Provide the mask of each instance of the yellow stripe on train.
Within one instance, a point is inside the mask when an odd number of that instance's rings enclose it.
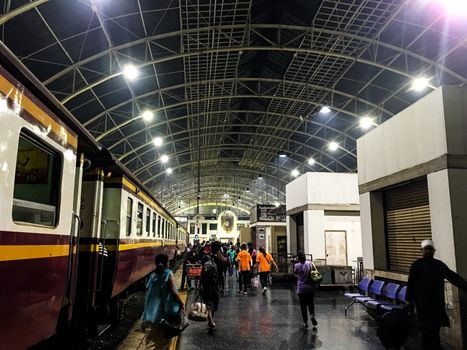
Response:
[[[26,260],[31,259],[51,258],[67,256],[69,255],[69,245],[67,244],[65,245],[0,245],[0,261]]]

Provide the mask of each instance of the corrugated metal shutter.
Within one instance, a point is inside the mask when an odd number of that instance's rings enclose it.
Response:
[[[385,223],[387,242],[389,266],[389,270],[391,271],[408,273],[412,262],[420,257],[420,244],[422,240],[431,239],[431,228],[428,189],[426,178],[425,178],[384,191]]]

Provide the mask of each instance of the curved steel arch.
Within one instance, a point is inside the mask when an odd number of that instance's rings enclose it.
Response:
[[[263,99],[282,100],[292,102],[296,102],[308,104],[316,106],[321,105],[318,103],[313,101],[287,97],[283,96],[267,95],[223,95],[219,96],[212,96],[195,100],[190,100],[176,103],[168,106],[164,106],[153,110],[154,114],[171,108],[174,108],[193,103],[199,103],[209,101],[228,99]],[[136,116],[138,117],[133,117],[113,127],[99,135],[95,140],[99,141],[111,134],[128,125],[143,118],[141,116]],[[333,107],[334,110],[347,115],[357,118],[360,116],[355,113],[339,108]]]
[[[25,4],[5,14],[0,17],[0,25],[4,24],[8,21],[19,15],[24,13],[37,7],[49,1],[50,0],[36,0]]]
[[[206,172],[210,171],[209,175],[204,174],[200,178],[207,179],[217,176],[230,177],[235,180],[235,185],[255,188],[250,184],[258,179],[244,175],[247,174],[258,174],[258,172],[250,169],[242,168],[229,168],[225,167],[221,168],[208,169],[202,172],[206,173]],[[149,191],[156,193],[156,194],[166,190],[173,189],[177,187],[183,187],[185,183],[191,183],[198,180],[190,176],[192,173],[186,172],[176,174],[171,174],[166,183],[154,186]],[[270,183],[272,182],[277,184],[280,182],[280,186],[284,186],[288,183],[280,178],[267,174],[263,174],[263,177],[267,180],[262,181],[262,185],[275,190],[276,192],[285,197],[285,193],[275,186]],[[227,188],[234,189],[238,188],[232,187],[230,183],[226,183]],[[154,192],[156,188],[160,188],[160,191]],[[235,171],[235,175],[232,175],[232,171]],[[280,169],[284,172],[287,171]],[[206,182],[212,181],[210,180]],[[261,190],[265,190],[261,188]]]
[[[156,127],[167,124],[169,122],[173,122],[191,117],[205,116],[213,114],[229,112],[230,113],[242,113],[263,114],[267,114],[273,116],[284,117],[301,120],[298,117],[284,113],[268,112],[261,111],[257,110],[229,110],[227,111],[211,111],[204,113],[198,113],[190,115],[186,115],[170,119],[169,121],[165,120],[165,121],[148,126],[130,134],[112,144],[112,145],[107,148],[111,150],[126,141],[130,138],[135,136],[141,133]],[[348,134],[342,131],[318,122],[311,120],[306,121],[310,123],[322,127],[324,127],[353,141],[356,141],[356,139]],[[150,144],[150,142],[142,145],[135,148],[131,151],[119,156],[119,160],[122,160],[130,154],[143,148]],[[239,126],[233,124],[229,125],[224,124],[223,126]],[[295,133],[302,134],[302,132],[298,131],[294,131]],[[282,129],[290,131],[290,129]],[[311,135],[306,134],[307,137]]]
[[[272,29],[298,31],[307,34],[320,33],[329,34],[365,42],[369,44],[374,44],[409,56],[431,65],[441,70],[462,82],[467,84],[467,78],[438,62],[409,50],[378,40],[354,34],[326,29],[306,26],[275,24],[255,24],[247,23],[249,24],[208,26],[204,27],[181,30],[155,35],[135,40],[116,46],[107,49],[80,61],[62,70],[43,82],[47,86],[49,84],[70,72],[98,59],[115,53],[119,51],[136,45],[145,44],[158,40],[184,35],[212,31],[232,30],[239,29]]]
[[[393,67],[388,66],[368,60],[344,54],[336,53],[320,50],[295,47],[251,46],[242,46],[238,47],[232,47],[208,49],[194,52],[184,52],[152,60],[136,65],[134,65],[137,70],[148,66],[179,59],[187,58],[204,54],[227,53],[233,52],[260,51],[275,51],[296,53],[309,54],[313,54],[319,56],[326,56],[333,57],[368,65],[400,75],[409,79],[414,79],[416,76]],[[85,92],[90,90],[114,78],[122,75],[122,72],[118,72],[109,75],[94,82],[90,83],[61,100],[61,103],[65,104],[71,100]],[[434,86],[430,84],[430,88],[434,89]]]
[[[259,171],[246,168],[219,167],[218,167],[212,167],[208,168],[203,168],[200,173],[207,172],[212,172],[221,176],[225,173],[235,171],[237,171],[237,178],[245,179],[245,181],[256,181],[256,178],[252,178],[242,175],[245,174],[250,174],[258,176]],[[265,179],[264,183],[277,191],[284,196],[286,196],[284,192],[278,188],[271,185],[269,181],[278,183],[282,186],[284,186],[288,183],[280,177],[273,177],[273,175],[267,172],[268,173],[262,173],[263,178]],[[163,184],[168,184],[169,189],[170,188],[174,187],[178,184],[172,182],[179,179],[189,178],[187,177],[191,174],[188,172],[184,172],[177,175],[175,174],[170,175],[170,180]],[[161,183],[151,187],[149,190],[153,193],[158,187],[162,187],[164,185]],[[280,171],[286,174],[289,174],[285,169],[281,168]],[[279,171],[276,167],[274,170]],[[272,168],[272,164],[267,164],[270,165]]]
[[[196,208],[198,206],[194,205],[192,205],[190,206],[179,209],[181,210],[174,209],[169,211],[173,211],[175,216],[179,215],[185,211]],[[209,206],[213,206],[222,204],[223,203],[213,202],[206,202],[202,203],[200,202],[199,206],[202,207]],[[235,208],[238,210],[248,214],[250,214],[250,208],[246,207],[247,206],[243,207],[238,206],[233,208]],[[225,205],[225,207],[230,207],[227,205]]]
[[[253,149],[257,150],[260,148],[262,148],[261,152],[272,155],[276,155],[278,151],[269,151],[271,147],[259,145],[253,145],[227,144],[218,144],[214,145],[210,145],[202,148],[202,151],[206,151],[215,150],[222,148],[230,150],[249,150]],[[158,159],[144,165],[133,172],[136,176],[151,167],[159,163],[161,161]],[[236,132],[237,134],[266,136],[280,140],[289,140],[279,136],[275,136],[267,134],[260,134],[252,132]],[[182,151],[172,154],[172,157],[182,156],[188,154],[189,154],[193,151],[189,149],[185,149]],[[327,157],[339,164],[343,167],[349,171],[353,171],[349,168],[338,159],[334,157],[327,155]],[[325,154],[325,153],[311,146],[307,146],[307,148],[312,150],[317,153]],[[305,156],[297,154],[297,156],[306,160],[309,158]],[[300,165],[304,164],[299,162],[293,158],[288,158]],[[290,142],[302,145],[304,145],[296,141],[290,140],[287,142]],[[330,171],[332,170],[322,164],[321,167],[325,168],[326,170]],[[213,133],[210,135],[218,135],[223,133]],[[187,140],[193,137],[189,137],[182,140]],[[357,157],[348,151],[347,152],[352,155],[356,158]],[[130,161],[124,164],[127,166]],[[248,159],[240,158],[246,160],[252,160]],[[174,170],[178,168],[173,168]]]
[[[395,114],[381,106],[380,106],[369,101],[347,93],[331,88],[315,84],[311,84],[289,80],[254,77],[247,77],[243,78],[215,79],[192,82],[174,85],[166,87],[133,97],[125,101],[119,103],[99,113],[82,125],[86,126],[98,120],[105,115],[130,103],[135,103],[140,99],[146,98],[157,94],[161,94],[169,91],[192,86],[214,84],[256,81],[270,83],[278,83],[294,85],[304,88],[309,88],[315,90],[320,90],[340,95],[347,98],[353,99],[357,102],[361,102],[375,109],[377,109],[391,116]]]
[[[310,148],[317,153],[324,154],[332,159],[335,158],[328,154],[323,152],[322,150],[312,147],[305,143],[299,141],[291,140],[288,138],[280,137],[281,140],[294,143],[304,147]],[[241,127],[247,127],[267,129],[275,129],[283,131],[290,131],[289,129],[270,125],[242,124]],[[152,140],[135,148],[133,152],[128,152],[118,158],[121,161],[129,155],[152,144],[153,144]],[[302,131],[297,130],[293,133],[308,137],[312,137],[323,142],[327,142],[329,141],[318,136],[314,136]],[[241,132],[235,131],[236,135],[248,134],[278,138],[276,136],[272,136],[268,134],[263,134],[255,132]],[[192,139],[198,136],[196,134],[188,137],[182,138],[168,142],[164,145],[170,145],[175,142],[179,142]],[[178,132],[172,133],[171,136],[176,136],[191,132],[187,129]],[[211,129],[219,129],[219,125],[211,125],[202,129],[203,131]],[[210,133],[208,135],[219,135],[230,134],[229,132],[223,131],[222,132]],[[148,149],[137,156],[144,155],[149,152],[153,151],[153,149]],[[223,127],[233,127],[239,125],[233,124],[224,124]],[[355,154],[341,147],[346,152],[356,158]],[[125,166],[134,159],[133,158],[125,162]],[[219,146],[225,145],[223,144]]]

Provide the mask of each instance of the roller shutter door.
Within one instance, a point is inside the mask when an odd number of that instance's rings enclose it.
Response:
[[[422,240],[431,239],[431,228],[428,189],[426,178],[383,191],[384,193],[385,223],[386,232],[389,271],[408,273],[412,262],[421,257],[420,246]]]

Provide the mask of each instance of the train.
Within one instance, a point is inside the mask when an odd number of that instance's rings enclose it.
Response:
[[[27,349],[61,330],[80,329],[95,335],[118,320],[129,290],[142,281],[154,270],[154,256],[164,251],[172,257],[177,246],[183,251],[188,238],[187,232],[138,179],[87,131],[72,115],[9,50],[0,42],[0,316],[0,350]]]

